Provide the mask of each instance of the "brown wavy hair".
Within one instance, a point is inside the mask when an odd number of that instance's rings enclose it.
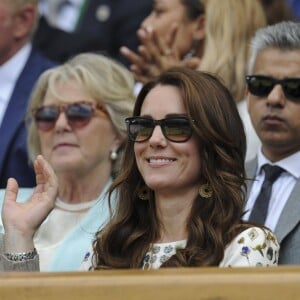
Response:
[[[205,199],[198,195],[194,201],[187,224],[188,235],[186,248],[178,251],[162,266],[217,266],[223,258],[226,245],[248,225],[241,221],[244,206],[245,176],[244,163],[246,144],[244,129],[233,98],[228,90],[216,77],[211,74],[180,67],[176,67],[162,74],[156,79],[146,84],[138,95],[133,114],[139,116],[144,99],[151,90],[158,85],[171,85],[180,89],[188,118],[197,122],[192,123],[194,134],[198,138],[202,177],[199,184],[208,182],[212,188],[213,194],[210,199]],[[156,212],[154,191],[149,201],[142,201],[138,196],[138,191],[145,183],[137,167],[133,148],[135,143],[128,141],[125,150],[124,160],[119,174],[109,191],[117,193],[118,203],[114,214],[108,225],[98,233],[94,244],[94,269],[115,268],[140,268],[151,243],[159,239],[161,225]]]

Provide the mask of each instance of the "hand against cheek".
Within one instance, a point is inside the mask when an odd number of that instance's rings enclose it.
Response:
[[[136,80],[140,82],[145,83],[159,75],[164,71],[172,67],[181,65],[181,60],[178,52],[175,46],[175,42],[178,28],[177,24],[174,24],[171,29],[168,37],[162,37],[157,34],[158,33],[151,29],[146,30],[141,28],[138,32],[138,36],[140,39],[142,44],[138,47],[138,53],[135,53],[127,48],[123,47],[121,48],[121,52],[126,58],[132,62],[131,70],[134,74]]]
[[[45,219],[53,208],[58,190],[58,184],[56,176],[52,168],[40,154],[34,162],[34,167],[36,175],[36,181],[37,185],[29,200],[25,203],[20,203],[16,202],[18,191],[18,185],[15,179],[10,178],[8,181],[3,205],[2,214],[3,223],[5,231],[5,245],[6,249],[18,251],[19,248],[23,248],[32,243],[32,239],[36,231],[40,225]]]

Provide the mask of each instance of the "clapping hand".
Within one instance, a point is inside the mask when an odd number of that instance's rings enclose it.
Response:
[[[8,181],[6,189],[2,212],[2,218],[5,231],[5,250],[8,252],[23,252],[33,248],[33,236],[40,225],[48,215],[51,210],[53,209],[58,190],[58,184],[56,176],[52,168],[46,160],[40,155],[39,155],[34,163],[34,167],[36,175],[36,181],[37,185],[29,200],[24,203],[20,203],[16,202],[18,191],[18,185],[15,179],[11,178]]]

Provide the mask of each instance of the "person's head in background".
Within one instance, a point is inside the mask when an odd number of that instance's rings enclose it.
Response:
[[[176,26],[176,36],[174,44],[179,54],[182,59],[189,54],[192,49],[194,55],[200,57],[202,56],[203,41],[205,33],[204,32],[205,17],[204,10],[204,4],[198,0],[153,0],[153,8],[150,14],[144,20],[141,24],[140,28],[147,31],[150,30],[155,30],[161,37],[170,38],[170,33],[174,30],[174,26]]]
[[[46,71],[39,79],[33,91],[28,111],[28,115],[33,116],[34,121],[29,123],[28,149],[32,161],[38,154],[42,154],[50,163],[59,178],[60,186],[65,182],[73,181],[83,185],[88,183],[91,187],[93,182],[98,193],[113,173],[117,171],[126,135],[126,129],[123,119],[131,114],[134,102],[133,89],[133,79],[129,71],[118,63],[102,55],[88,53],[75,56],[64,64],[53,69]]]
[[[37,6],[38,0],[1,0],[0,3],[0,65],[7,61],[27,43],[29,42],[32,35],[36,27],[37,21]]]
[[[260,0],[265,11],[266,16],[268,25],[272,25],[280,22],[285,21],[293,20],[294,17],[290,7],[288,3],[288,0]]]
[[[248,46],[251,38],[257,29],[266,26],[266,18],[260,0],[188,0],[155,0],[152,12],[144,21],[141,25],[140,31],[154,30],[160,38],[166,37],[170,39],[174,30],[174,25],[178,26],[174,43],[171,50],[177,49],[180,61],[193,57],[198,57],[197,65],[200,70],[206,71],[217,74],[224,82],[227,87],[233,95],[235,100],[239,101],[243,99],[245,95],[245,85],[244,78],[248,56]],[[165,50],[163,55],[167,55],[168,50]],[[147,73],[149,68],[144,68]]]
[[[205,15],[206,19],[205,26],[205,42],[203,54],[199,67],[200,70],[208,71],[218,75],[223,81],[225,85],[231,92],[236,102],[245,98],[245,83],[244,78],[247,68],[247,64],[249,57],[249,44],[256,31],[266,25],[266,18],[259,0],[225,0],[221,1],[215,0],[202,0],[205,6]]]
[[[254,127],[262,143],[262,152],[272,162],[280,160],[295,153],[300,150],[300,40],[300,23],[290,22],[282,22],[277,24],[258,30],[251,44],[251,53],[248,72],[249,76],[246,77],[248,85],[248,109]]]
[[[187,239],[187,247],[176,254],[165,266],[201,266],[218,265],[223,258],[225,246],[240,230],[241,218],[243,210],[244,162],[246,144],[243,126],[234,101],[228,90],[215,76],[186,68],[173,68],[163,74],[143,87],[136,101],[132,118],[127,119],[129,140],[126,145],[123,164],[119,175],[112,186],[111,191],[117,190],[120,197],[115,215],[107,227],[99,233],[95,246],[96,268],[108,267],[117,268],[140,268],[150,244],[167,239],[165,216],[167,208],[173,207],[173,214],[168,216],[169,220],[175,219],[179,229],[178,234],[174,239]]]

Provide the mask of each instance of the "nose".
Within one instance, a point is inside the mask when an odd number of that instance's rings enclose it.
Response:
[[[151,26],[151,28],[153,24],[152,19],[152,11],[142,22],[140,26],[141,29],[147,30],[148,27]]]
[[[150,145],[153,147],[162,146],[160,147],[165,147],[167,144],[167,140],[164,135],[160,126],[161,125],[156,125],[151,136],[149,140]]]
[[[267,104],[270,106],[278,107],[282,107],[285,105],[286,99],[284,92],[281,85],[280,84],[276,84],[273,88],[272,90],[269,94],[267,98]]]
[[[70,130],[71,128],[68,122],[67,116],[66,116],[65,112],[61,110],[55,124],[55,131],[60,132],[58,131]]]

